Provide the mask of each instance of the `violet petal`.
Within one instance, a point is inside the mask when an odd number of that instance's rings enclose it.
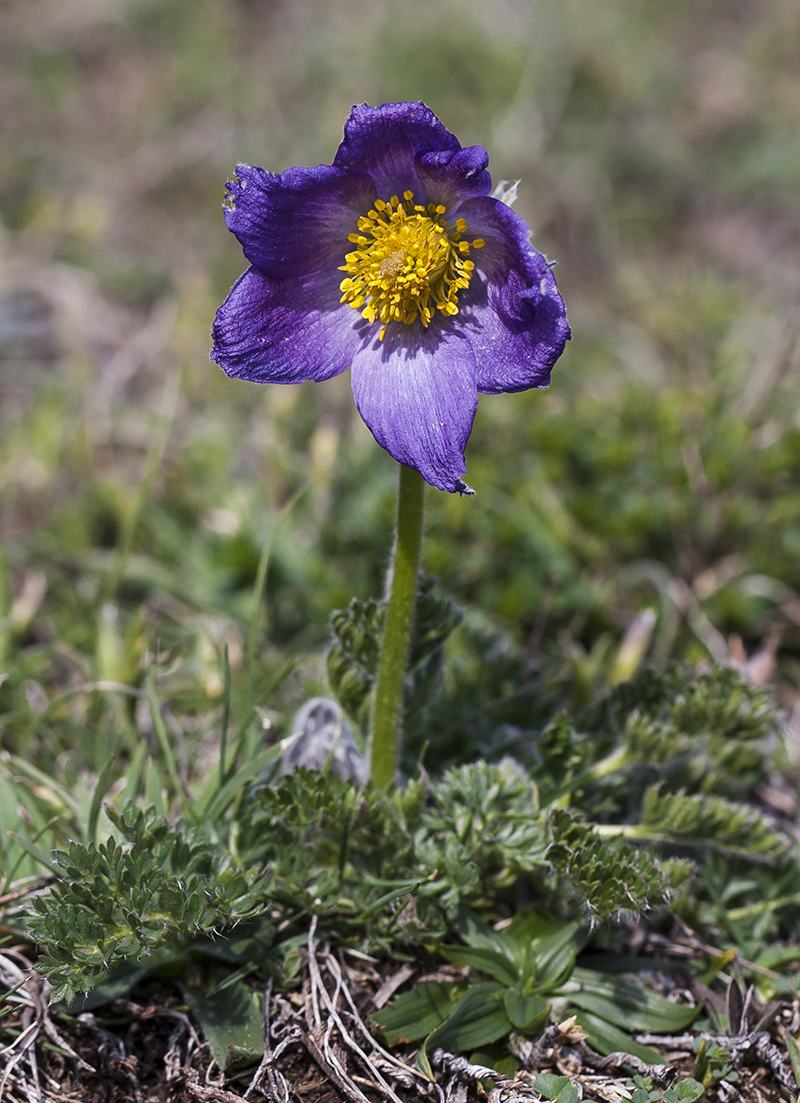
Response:
[[[528,225],[506,205],[489,197],[465,201],[457,213],[468,222],[467,241],[479,236],[485,243],[482,249],[473,249],[471,256],[476,265],[469,288],[460,295],[458,320],[474,351],[477,389],[485,394],[549,386],[551,370],[570,336],[564,304],[548,261],[528,241]]]
[[[452,492],[465,490],[460,478],[465,471],[464,450],[470,434],[477,406],[473,359],[469,345],[449,322],[425,329],[419,324],[389,326],[382,343],[376,338],[362,346],[353,358],[352,384],[355,401],[361,415],[378,443],[399,462],[416,469],[428,483],[439,489]]]
[[[427,151],[460,150],[460,143],[439,121],[432,111],[423,104],[406,102],[372,107],[366,104],[354,106],[344,128],[344,136],[333,163],[337,169],[347,169],[368,175],[375,182],[379,197],[385,200],[409,190],[420,193],[420,183],[415,167],[416,154]]]
[[[416,171],[424,187],[426,202],[443,203],[450,212],[468,198],[488,195],[492,187],[491,177],[487,169],[489,159],[486,150],[479,146],[471,146],[456,151],[444,150],[418,154],[416,160]]]
[[[232,206],[224,208],[226,223],[239,240],[247,259],[269,277],[284,278],[316,271],[325,266],[341,264],[350,247],[346,235],[355,231],[358,218],[369,209],[376,195],[374,186],[366,177],[322,164],[314,168],[293,168],[276,176],[261,168],[237,165],[236,178],[227,185]]]
[[[363,343],[362,332],[368,325],[355,311],[345,305],[339,305],[338,271],[285,280],[271,280],[253,266],[241,276],[218,311],[212,330],[214,345],[210,356],[229,375],[257,382],[294,383],[309,379],[320,381],[333,377],[349,367],[355,350]]]

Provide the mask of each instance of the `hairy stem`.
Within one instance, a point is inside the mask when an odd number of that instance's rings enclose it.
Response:
[[[370,780],[378,787],[387,788],[394,783],[397,768],[399,739],[406,668],[417,593],[422,541],[425,483],[417,471],[400,464],[396,538],[389,578],[387,615],[381,647],[370,731]]]

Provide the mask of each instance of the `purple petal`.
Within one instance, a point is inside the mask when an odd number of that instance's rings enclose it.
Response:
[[[386,104],[376,108],[365,104],[354,106],[344,128],[344,136],[334,160],[334,167],[368,175],[374,182],[380,198],[389,199],[393,195],[401,196],[405,190],[412,190],[419,196],[420,184],[415,167],[416,154],[428,151],[460,150],[460,143],[439,121],[432,111],[423,104],[406,102],[397,104]]]
[[[295,383],[308,379],[323,381],[349,368],[355,350],[363,342],[360,334],[367,325],[357,312],[339,303],[338,272],[285,280],[271,280],[255,268],[250,268],[239,279],[217,313],[212,332],[214,342],[211,357],[228,375],[262,383]]]
[[[416,169],[424,188],[426,202],[441,203],[452,209],[468,198],[488,195],[492,187],[491,177],[487,169],[489,159],[486,150],[479,146],[471,146],[456,151],[446,150],[417,154]]]
[[[418,324],[389,326],[383,342],[377,341],[377,334],[356,353],[352,367],[352,386],[356,404],[363,419],[379,444],[399,462],[416,469],[428,483],[439,489],[452,492],[465,490],[460,478],[465,471],[464,450],[470,434],[477,406],[473,359],[468,344],[448,322],[425,330]]]
[[[374,185],[367,178],[331,166],[321,165],[315,168],[294,168],[276,176],[261,168],[237,165],[237,179],[227,184],[232,206],[224,209],[227,226],[237,237],[248,260],[266,275],[275,278],[284,278],[316,271],[324,266],[340,264],[350,246],[346,238],[355,228],[358,217],[367,212],[376,196]]]
[[[469,289],[460,295],[458,321],[475,354],[477,389],[485,394],[548,387],[553,365],[562,353],[570,334],[565,308],[551,269],[546,260],[528,241],[528,225],[506,205],[489,197],[465,201],[457,213],[467,221],[468,229],[464,239],[483,238],[485,246],[469,254],[476,264]]]

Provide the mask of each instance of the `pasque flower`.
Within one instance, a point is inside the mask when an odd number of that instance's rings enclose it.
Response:
[[[530,244],[527,224],[504,202],[492,197],[487,152],[479,146],[463,147],[423,103],[354,106],[332,165],[290,169],[276,176],[258,167],[237,166],[224,215],[251,265],[234,286],[214,320],[212,357],[229,375],[257,382],[290,383],[331,378],[350,367],[355,404],[378,443],[401,463],[416,469],[434,488],[464,492],[464,452],[476,412],[479,392],[496,393],[546,387],[569,334],[564,305],[549,264]]]

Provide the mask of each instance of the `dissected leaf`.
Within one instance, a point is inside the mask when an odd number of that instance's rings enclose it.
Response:
[[[668,882],[664,871],[652,853],[629,845],[623,839],[605,837],[609,831],[586,822],[579,814],[567,809],[554,809],[551,813],[551,823],[554,841],[547,856],[577,900],[585,901],[585,906],[592,920],[616,918],[625,913],[638,912],[663,903],[668,895]]]
[[[144,811],[129,803],[121,814],[109,808],[109,816],[129,845],[118,845],[113,836],[98,845],[73,843],[53,855],[59,878],[46,895],[33,898],[26,926],[45,950],[37,965],[53,986],[53,1000],[69,1000],[102,984],[111,968],[126,962],[150,965],[155,953],[181,954],[191,942],[218,934],[222,928],[262,914],[266,903],[256,887],[260,874],[256,868],[240,869],[228,850],[217,845],[203,829],[180,821],[172,824],[152,808]]]
[[[767,819],[754,809],[710,795],[665,792],[658,785],[649,787],[644,796],[641,822],[624,829],[626,837],[654,841],[715,848],[756,861],[775,861],[787,851],[788,839],[777,831]]]
[[[101,983],[86,993],[79,993],[67,1006],[68,1013],[76,1015],[98,1008],[112,1001],[127,996],[136,985],[140,983],[151,970],[164,963],[157,958],[146,965],[124,963],[113,969]]]

